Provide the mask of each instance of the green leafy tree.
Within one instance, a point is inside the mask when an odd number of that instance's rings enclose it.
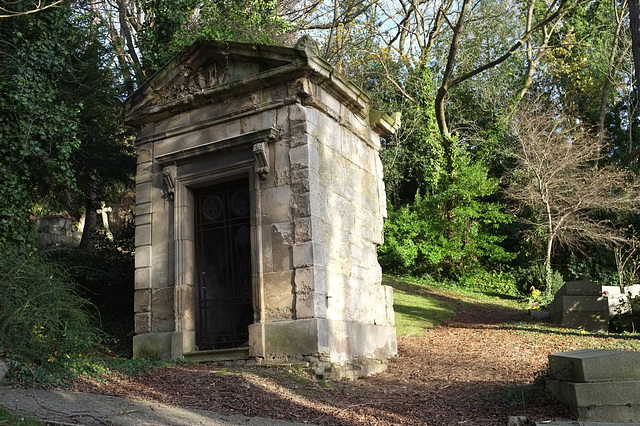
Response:
[[[503,205],[482,199],[491,195],[497,190],[498,180],[487,177],[487,169],[480,163],[466,163],[460,170],[455,185],[441,185],[424,195],[418,193],[412,202],[391,211],[385,226],[385,242],[379,251],[381,264],[385,270],[401,273],[420,274],[429,274],[447,279],[458,279],[472,274],[483,268],[488,270],[498,268],[499,264],[513,259],[513,254],[507,252],[500,244],[505,238],[499,233],[500,226],[510,222],[511,216],[503,212]],[[453,222],[441,213],[450,199],[456,199]],[[464,157],[459,159],[460,163],[465,161]]]
[[[127,134],[121,118],[117,115],[114,101],[123,89],[115,84],[118,80],[117,69],[100,65],[102,60],[113,57],[113,52],[106,43],[103,27],[95,24],[94,13],[73,15],[73,24],[76,31],[76,48],[68,60],[74,74],[61,83],[62,92],[68,103],[81,102],[82,106],[78,114],[77,127],[77,137],[81,142],[73,152],[69,162],[77,181],[77,190],[64,195],[66,199],[64,205],[66,210],[85,214],[84,228],[80,248],[85,249],[91,248],[90,239],[98,227],[96,211],[100,201],[109,201],[112,189],[121,187],[133,189],[133,177],[135,173],[135,152],[131,135]]]
[[[98,0],[90,3],[91,8],[107,31],[109,45],[113,48],[126,90],[128,95],[173,57],[197,40],[218,40],[272,43],[281,44],[284,40],[283,36],[291,30],[290,26],[279,12],[279,6],[277,0],[253,0],[249,1],[229,0],[218,1],[174,0],[120,0],[114,1]]]
[[[38,202],[60,192],[68,191],[76,186],[75,177],[69,161],[80,143],[77,133],[80,106],[79,101],[70,103],[65,100],[59,82],[70,74],[68,62],[74,35],[69,23],[71,11],[65,7],[55,7],[30,15],[22,15],[3,20],[0,29],[0,155],[4,159],[0,171],[0,246],[12,246],[27,247],[34,241],[29,219],[33,206]]]

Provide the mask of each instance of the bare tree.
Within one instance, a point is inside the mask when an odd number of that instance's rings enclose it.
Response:
[[[58,0],[49,2],[45,0],[39,0],[35,2],[31,2],[31,6],[23,10],[20,6],[21,0],[16,0],[12,1],[0,1],[0,18],[8,18],[36,13],[59,5],[64,1],[62,0]]]
[[[541,106],[524,105],[513,117],[512,128],[516,142],[513,153],[517,164],[512,176],[513,183],[507,190],[508,196],[517,203],[519,213],[527,212],[521,216],[522,220],[533,226],[534,234],[545,236],[545,270],[550,273],[554,245],[559,242],[573,249],[580,249],[585,242],[593,242],[605,245],[612,245],[624,241],[624,237],[616,232],[612,219],[618,213],[639,211],[640,193],[635,177],[622,169],[609,165],[602,166],[602,146],[598,135],[587,131],[575,120],[553,111],[544,111]]]

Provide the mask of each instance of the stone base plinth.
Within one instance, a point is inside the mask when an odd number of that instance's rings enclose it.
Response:
[[[133,359],[147,359],[152,358],[166,360],[171,359],[172,337],[172,332],[166,332],[164,333],[156,333],[138,334],[133,337]]]
[[[397,355],[397,348],[395,327],[374,325],[323,319],[305,319],[303,320],[283,321],[261,324],[254,324],[249,327],[251,356],[264,363],[275,363],[303,361],[308,363],[318,376],[334,379],[351,378],[368,376],[385,370],[388,360]]]

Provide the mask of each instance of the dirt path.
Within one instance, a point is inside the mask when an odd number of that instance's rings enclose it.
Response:
[[[447,324],[428,331],[421,338],[399,338],[399,356],[384,374],[352,382],[323,382],[294,371],[278,368],[247,368],[240,370],[202,365],[174,366],[112,385],[96,387],[84,384],[81,389],[174,405],[248,416],[261,416],[303,422],[337,425],[505,425],[508,416],[525,415],[535,420],[569,419],[564,407],[531,385],[537,372],[546,368],[547,354],[564,350],[561,344],[532,338],[530,333],[523,333],[516,327],[504,327],[505,322],[526,320],[526,314],[522,311],[490,305],[467,304],[451,297],[448,302],[456,304],[458,313]],[[435,297],[448,298],[443,293]]]

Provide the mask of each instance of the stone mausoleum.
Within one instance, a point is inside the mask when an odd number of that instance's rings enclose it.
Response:
[[[380,136],[393,133],[400,120],[370,109],[367,96],[318,57],[314,40],[304,37],[292,48],[223,42],[202,42],[194,44],[147,81],[122,105],[127,123],[137,129],[136,248],[134,357],[191,358],[198,360],[251,360],[258,363],[303,362],[313,367],[319,375],[338,378],[368,375],[385,369],[387,360],[397,354],[392,288],[382,285],[376,250],[382,242],[382,222],[386,212],[380,153]]]

